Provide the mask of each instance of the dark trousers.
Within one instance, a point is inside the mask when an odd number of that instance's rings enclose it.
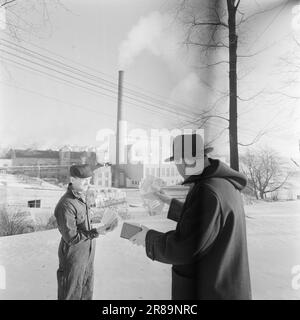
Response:
[[[59,263],[59,267],[57,271],[58,291],[58,300],[92,300],[94,283],[94,267],[95,245],[94,241],[88,240],[69,247],[62,239],[58,249]]]

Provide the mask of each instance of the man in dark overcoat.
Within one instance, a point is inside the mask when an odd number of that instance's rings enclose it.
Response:
[[[205,299],[209,300],[216,299],[240,299],[247,300],[251,299],[251,292],[247,245],[245,215],[241,193],[247,182],[246,177],[241,173],[234,170],[219,160],[208,158],[208,154],[213,148],[205,148],[204,153],[204,164],[199,174],[187,175],[187,168],[191,165],[184,158],[184,134],[174,138],[173,149],[177,150],[176,144],[182,148],[182,163],[175,163],[179,172],[184,178],[183,184],[191,187],[184,204],[175,199],[171,199],[162,192],[155,193],[159,199],[169,204],[168,218],[177,222],[176,229],[165,233],[154,230],[149,230],[146,226],[141,226],[143,230],[130,239],[133,243],[145,246],[146,255],[153,260],[172,265],[172,299],[178,300],[195,299]],[[193,150],[197,140],[194,135],[191,135]],[[174,154],[169,160],[174,160]]]

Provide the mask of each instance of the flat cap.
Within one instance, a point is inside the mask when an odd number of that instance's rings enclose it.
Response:
[[[81,164],[79,165],[72,165],[70,168],[70,176],[78,178],[87,178],[92,177],[93,173],[93,171],[91,167],[87,164]]]

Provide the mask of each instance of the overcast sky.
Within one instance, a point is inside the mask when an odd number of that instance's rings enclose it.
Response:
[[[213,89],[208,88],[205,82],[206,70],[194,69],[199,63],[199,53],[196,48],[187,48],[183,45],[184,37],[183,28],[175,18],[174,1],[158,0],[76,0],[62,1],[63,6],[49,5],[49,23],[40,17],[43,11],[38,9],[26,12],[15,5],[7,15],[8,22],[17,22],[13,16],[22,12],[23,22],[18,20],[18,26],[26,31],[20,30],[17,51],[11,50],[9,42],[1,42],[0,55],[3,59],[1,65],[0,147],[23,147],[56,148],[66,145],[95,145],[97,132],[103,128],[115,128],[117,107],[115,89],[112,85],[117,83],[118,69],[124,69],[125,87],[131,89],[133,94],[124,105],[124,115],[131,128],[172,128],[181,126],[192,120],[192,112],[199,113],[207,108],[208,103],[216,100],[219,94],[228,90],[226,69],[215,67]],[[300,38],[300,31],[293,24],[296,15],[292,5],[279,7],[267,13],[258,15],[240,29],[240,54],[260,53],[250,58],[241,58],[239,66],[239,94],[242,99],[239,103],[239,131],[240,141],[245,144],[251,142],[261,130],[267,132],[255,146],[270,146],[288,157],[299,158],[300,119],[299,100],[288,98],[281,94],[300,95],[299,82],[291,84],[286,88],[286,82],[291,75],[282,58],[292,61],[300,50],[293,38]],[[76,80],[76,74],[71,73],[74,78],[68,78],[20,58],[31,59],[20,46],[25,47],[41,57],[55,59],[89,73],[84,82]],[[227,124],[223,120],[214,118],[210,122],[210,138],[218,135]],[[216,150],[223,154],[228,152],[228,135],[226,130],[215,143]],[[266,5],[271,1],[245,1],[241,11],[254,13],[258,4]],[[169,103],[189,110],[181,113],[162,111]],[[27,69],[24,65],[67,79],[70,83]],[[0,30],[1,39],[14,42],[13,35],[6,30]],[[217,113],[225,113],[228,109],[228,102],[225,98],[218,106]],[[146,104],[140,104],[141,94],[151,95]],[[97,86],[86,83],[96,79],[87,77],[98,77]],[[69,74],[70,69],[60,68],[62,72]],[[28,26],[28,21],[35,24],[36,29]],[[300,73],[292,75],[299,79]],[[246,147],[240,147],[240,152],[244,151]],[[191,118],[182,117],[183,113]]]

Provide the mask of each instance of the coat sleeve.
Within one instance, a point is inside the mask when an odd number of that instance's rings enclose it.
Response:
[[[58,228],[65,242],[70,245],[75,245],[78,243],[86,240],[89,239],[88,233],[85,233],[77,228],[76,219],[76,212],[72,205],[68,204],[64,203],[66,204],[61,204],[57,207],[55,211],[55,215],[57,220]]]
[[[183,203],[180,201],[176,199],[172,199],[170,205],[168,212],[167,218],[176,222],[178,222],[180,218],[183,206]]]
[[[178,224],[176,230],[163,233],[153,230],[149,230],[146,235],[146,254],[150,259],[169,264],[177,265],[188,264],[194,262],[196,258],[201,257],[211,247],[219,233],[222,225],[221,218],[221,210],[219,201],[216,195],[211,191],[206,189],[193,200],[191,200],[182,214],[182,219]]]

